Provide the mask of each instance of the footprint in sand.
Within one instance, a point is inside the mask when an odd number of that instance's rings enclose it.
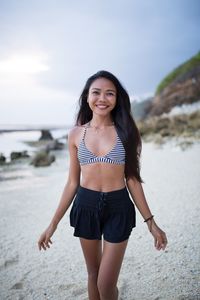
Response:
[[[86,288],[76,288],[78,289],[74,290],[72,294],[74,295],[72,296],[80,296],[86,293],[87,292]]]
[[[1,270],[8,267],[18,263],[19,261],[18,256],[15,257],[7,260],[0,266],[0,270]]]
[[[65,284],[67,285],[64,284],[62,285],[60,285],[59,288],[61,290],[67,290],[72,288],[76,285],[72,284]]]
[[[27,272],[26,272],[19,282],[15,283],[11,288],[11,289],[15,289],[18,290],[23,289],[23,282],[27,276],[31,271],[31,270]],[[19,300],[22,299],[24,298],[20,298]],[[22,297],[24,296],[19,296]]]
[[[13,289],[18,289],[16,290],[20,289],[23,289],[23,283],[21,282],[19,282],[15,284],[10,288]]]

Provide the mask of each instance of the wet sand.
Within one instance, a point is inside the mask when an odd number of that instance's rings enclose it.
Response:
[[[200,145],[197,144],[183,151],[169,143],[158,149],[154,144],[143,144],[142,161],[142,176],[145,182],[143,186],[148,202],[159,226],[167,233],[169,244],[165,251],[158,251],[154,248],[153,239],[138,211],[137,213],[137,227],[133,229],[124,260],[119,280],[120,299],[127,300],[191,300],[200,299],[200,248],[200,186],[199,182],[200,174]],[[63,152],[51,167],[35,169],[31,167],[25,168],[21,177],[17,179],[0,182],[0,237],[1,241],[0,278],[1,284],[0,299],[21,299],[83,300],[87,300],[87,274],[78,238],[73,237],[73,229],[69,225],[69,210],[61,221],[52,239],[53,243],[51,249],[45,252],[39,252],[37,246],[38,237],[48,224],[56,208],[67,177],[68,163],[67,152]]]

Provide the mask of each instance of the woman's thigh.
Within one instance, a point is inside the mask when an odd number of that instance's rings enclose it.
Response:
[[[80,241],[86,264],[88,273],[90,275],[98,275],[99,267],[101,262],[102,254],[102,241],[100,240],[92,240],[81,238],[80,237]]]
[[[104,240],[103,250],[100,267],[99,266],[98,283],[99,286],[103,286],[104,288],[109,287],[107,288],[116,286],[123,259],[127,245],[128,241],[128,239],[124,241],[119,243],[111,243]]]

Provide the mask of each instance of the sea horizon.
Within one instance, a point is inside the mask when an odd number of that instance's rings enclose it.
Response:
[[[23,131],[33,131],[50,130],[65,129],[69,129],[74,125],[64,124],[0,124],[0,133],[6,132]]]

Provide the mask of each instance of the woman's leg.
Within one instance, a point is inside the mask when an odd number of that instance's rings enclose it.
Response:
[[[101,300],[116,300],[118,299],[118,295],[117,282],[124,255],[128,241],[128,240],[124,241],[120,243],[111,243],[104,240],[103,255],[102,253],[101,263],[99,269],[98,279],[97,284]]]
[[[80,241],[84,256],[86,263],[88,275],[88,290],[89,300],[100,300],[100,298],[97,286],[97,281],[100,263],[101,263],[102,251],[102,244],[101,240],[87,240],[89,239],[80,238]]]

